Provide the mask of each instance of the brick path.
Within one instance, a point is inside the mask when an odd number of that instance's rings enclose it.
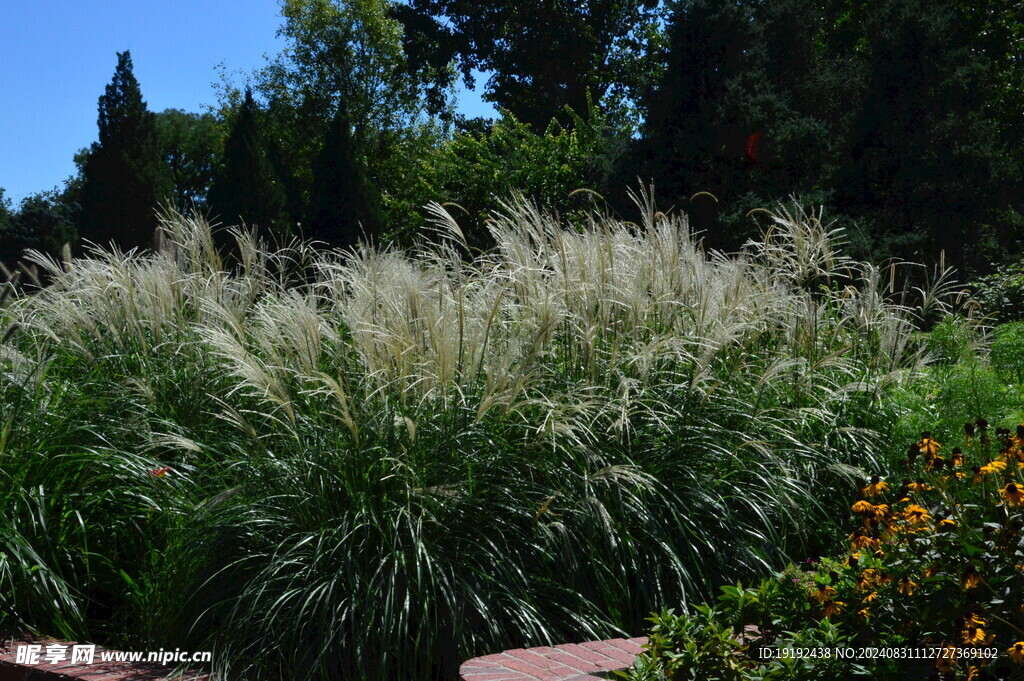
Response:
[[[6,638],[0,640],[0,681],[163,681],[171,677],[176,681],[210,681],[206,673],[194,672],[172,677],[176,666],[172,664],[164,665],[141,662],[101,662],[100,652],[110,650],[96,645],[95,661],[91,664],[64,662],[25,665],[15,663],[18,645],[42,645],[44,653],[46,645],[57,644],[68,646],[68,651],[76,643],[43,638],[28,640]]]
[[[642,652],[642,647],[648,640],[644,637],[627,639],[618,638],[604,641],[510,650],[500,653],[474,658],[462,664],[460,668],[460,681],[597,681],[607,677],[609,671],[625,669],[632,665],[634,657]]]

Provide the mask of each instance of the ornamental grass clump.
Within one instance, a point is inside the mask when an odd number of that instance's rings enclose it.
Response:
[[[630,679],[681,678],[791,679],[820,678],[826,673],[878,679],[1024,679],[1024,543],[1024,425],[990,431],[986,419],[966,423],[962,443],[948,451],[926,431],[911,445],[903,470],[894,472],[892,484],[876,475],[861,488],[851,509],[853,528],[847,548],[803,570],[791,567],[754,589],[727,588],[716,611],[705,608],[685,617],[666,612],[655,617],[650,650],[629,674]],[[740,634],[755,629],[756,641],[745,641]],[[733,643],[725,650],[718,643],[725,637]]]
[[[0,625],[139,649],[157,647],[208,650],[229,678],[340,679],[451,679],[464,658],[515,646],[602,637],[639,629],[647,612],[663,603],[699,599],[727,580],[763,572],[837,531],[836,504],[851,477],[876,469],[882,432],[900,416],[888,388],[913,376],[924,357],[913,339],[915,309],[895,302],[879,269],[843,259],[819,213],[781,209],[765,239],[731,255],[705,251],[681,215],[665,216],[643,195],[639,225],[594,214],[587,229],[568,228],[523,200],[510,201],[489,223],[496,248],[469,261],[455,219],[435,205],[436,232],[417,254],[368,249],[341,255],[300,243],[272,251],[247,232],[235,230],[237,262],[226,266],[203,219],[172,214],[165,219],[158,251],[128,254],[101,250],[60,262],[33,255],[50,285],[9,301],[3,312],[0,441]]]

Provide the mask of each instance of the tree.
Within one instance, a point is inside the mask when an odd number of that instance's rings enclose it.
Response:
[[[1009,188],[1022,186],[1013,164],[1021,159],[1019,138],[1009,132],[1020,127],[999,115],[1006,68],[1004,55],[992,52],[994,43],[985,28],[991,24],[988,14],[958,1],[891,0],[872,4],[865,21],[863,62],[867,81],[860,95],[843,165],[840,198],[850,211],[866,216],[888,232],[887,239],[918,256],[937,257],[940,250],[956,265],[973,264],[983,230],[1015,202],[1019,209],[1021,202]]]
[[[39,249],[44,252],[53,255],[59,254],[65,245],[74,245],[77,241],[77,231],[73,222],[74,206],[67,205],[56,189],[31,195],[23,199],[13,220],[17,230],[22,233],[30,236],[30,247]]]
[[[5,190],[0,187],[0,262],[10,268],[21,256],[23,250],[33,246],[30,234],[25,234],[16,221],[16,214],[12,211],[10,200],[4,196]]]
[[[133,72],[130,53],[126,51],[117,55],[118,61],[113,79],[99,99],[98,140],[91,147],[83,172],[82,207],[80,232],[83,238],[102,244],[114,242],[124,248],[149,246],[158,223],[157,210],[159,205],[170,197],[171,178],[160,154],[154,115],[147,108]]]
[[[224,142],[223,126],[217,116],[211,113],[198,114],[175,109],[168,109],[156,115],[157,131],[161,153],[170,170],[173,183],[173,201],[180,209],[195,206],[201,210],[205,207],[207,196]]]
[[[473,70],[492,71],[484,96],[532,127],[535,132],[542,135],[553,117],[561,117],[566,106],[579,113],[586,111],[588,91],[595,101],[607,105],[606,99],[636,97],[656,70],[650,57],[657,55],[661,10],[656,0],[582,0],[578,2],[552,2],[545,0],[490,0],[468,3],[458,0],[414,0],[394,6],[393,13],[405,24],[405,45],[414,68],[429,68],[442,77],[441,66],[456,59],[468,84],[473,85]]]
[[[242,223],[257,228],[266,236],[280,235],[288,230],[285,212],[285,192],[272,165],[260,135],[258,117],[259,111],[251,91],[247,88],[243,102],[234,116],[224,146],[223,156],[210,187],[208,198],[209,209],[214,216],[228,224]]]
[[[402,47],[402,25],[388,14],[392,0],[288,0],[282,3],[283,23],[277,34],[285,40],[285,49],[253,77],[253,88],[267,102],[264,130],[270,158],[285,185],[289,215],[293,221],[305,220],[313,181],[312,171],[339,105],[344,100],[350,122],[354,151],[372,185],[392,195],[403,191],[399,178],[405,177],[411,149],[437,136],[426,130],[434,125],[426,110],[441,111],[449,105],[447,89],[432,89],[424,74],[412,73]],[[227,84],[221,96],[223,102],[241,101],[242,93]]]
[[[345,105],[341,103],[338,108],[313,171],[314,179],[308,210],[307,233],[310,237],[344,249],[353,248],[363,237],[373,241],[380,233],[379,198],[374,195],[355,153],[350,123]]]

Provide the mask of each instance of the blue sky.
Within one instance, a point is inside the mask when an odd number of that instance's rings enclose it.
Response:
[[[219,78],[215,67],[223,62],[229,72],[250,72],[264,63],[264,55],[275,55],[283,45],[274,35],[280,23],[278,0],[0,0],[0,186],[15,204],[24,196],[62,184],[74,171],[73,154],[96,139],[97,100],[114,73],[117,51],[130,50],[136,75],[149,108],[155,112],[173,107],[196,112],[217,102],[212,84]],[[469,115],[489,115],[493,109],[472,92],[460,92],[460,109]]]

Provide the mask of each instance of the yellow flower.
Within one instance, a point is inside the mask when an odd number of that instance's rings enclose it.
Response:
[[[940,672],[944,672],[949,671],[952,666],[956,663],[956,654],[957,648],[954,646],[944,646],[937,658],[936,663],[936,669]]]
[[[926,509],[916,504],[910,504],[904,511],[904,518],[909,522],[915,525],[922,524],[928,521],[931,517]]]
[[[877,591],[873,591],[863,598],[863,603],[871,603],[877,600],[878,596]]]
[[[929,432],[923,432],[921,441],[918,443],[921,453],[928,459],[929,459],[936,455],[941,448],[941,444],[931,438]]]
[[[869,608],[864,608],[859,610],[857,614],[858,618],[865,620],[869,619],[870,615],[870,611]]]
[[[980,577],[973,566],[968,566],[963,575],[962,580],[962,585],[963,589],[968,590],[980,586],[982,582]]]
[[[1008,504],[1016,506],[1024,505],[1024,491],[1014,483],[1010,482],[1001,490],[1001,494],[1006,500]]]
[[[988,463],[980,468],[980,473],[984,474],[999,473],[1004,471],[1006,467],[1006,462],[996,460]]]
[[[825,604],[824,611],[824,617],[829,620],[834,615],[841,613],[841,607],[845,606],[845,603],[837,601],[829,601]]]
[[[990,643],[994,640],[994,635],[987,634],[981,626],[970,624],[963,629],[962,634],[963,642],[968,645],[986,645]]]
[[[905,578],[901,580],[899,587],[899,591],[908,596],[912,596],[918,584],[909,579]]]
[[[918,479],[917,482],[907,484],[908,490],[919,493],[927,491],[932,488],[924,482],[923,479]]]
[[[870,484],[865,487],[861,490],[865,497],[873,497],[881,494],[889,489],[888,484],[884,481],[882,481],[878,475],[872,476]]]
[[[1016,664],[1020,664],[1024,663],[1024,641],[1018,641],[1011,647],[1007,651],[1010,657]]]
[[[852,509],[854,513],[866,515],[867,514],[871,514],[874,508],[874,507],[870,502],[863,500],[859,500],[853,504]]]
[[[950,518],[944,518],[939,522],[938,527],[939,530],[951,530],[955,529],[956,525],[956,521]]]
[[[835,595],[836,591],[833,587],[822,585],[820,585],[818,589],[811,593],[811,597],[818,601],[820,604],[830,600]]]

